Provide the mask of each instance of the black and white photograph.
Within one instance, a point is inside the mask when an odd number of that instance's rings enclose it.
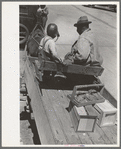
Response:
[[[3,59],[3,80],[3,95],[4,101],[2,101],[2,146],[39,147],[47,146],[70,147],[119,147],[119,135],[120,126],[119,122],[120,107],[119,94],[120,90],[119,85],[119,31],[120,3],[112,1],[103,2],[99,1],[95,2],[91,1],[87,2],[42,2],[36,1],[26,2],[2,2],[2,9],[2,35],[3,51],[2,55]],[[14,140],[12,144],[7,140],[10,136]],[[9,16],[15,20],[11,23]],[[16,129],[17,136],[13,135]],[[9,33],[7,28],[5,27],[9,26]],[[4,58],[10,56],[7,60]],[[6,81],[10,79],[10,83]],[[5,89],[9,92],[7,94]],[[17,127],[15,130],[11,130]]]

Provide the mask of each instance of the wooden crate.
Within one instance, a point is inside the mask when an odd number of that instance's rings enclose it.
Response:
[[[70,109],[70,116],[72,121],[73,127],[74,125],[74,130],[77,132],[93,132],[94,130],[97,118],[97,116],[94,111],[95,110],[91,107],[93,106],[88,106],[82,107],[84,106],[80,107],[76,107],[75,104],[74,106],[72,102],[70,102],[70,107],[69,105]]]
[[[105,99],[100,93],[100,92],[104,86],[103,84],[91,84],[87,85],[82,85],[74,86],[72,94],[67,96],[71,101],[72,103],[78,107],[84,106],[91,105],[98,103],[101,103],[105,101]],[[82,96],[81,96],[83,100],[78,101],[77,93],[78,94],[80,94],[81,93],[82,95],[85,94],[86,98]],[[88,91],[91,89],[96,90],[97,92],[93,94],[90,94],[89,93]],[[88,99],[87,96],[88,95],[88,97],[91,95],[91,100],[89,97]],[[76,91],[79,90],[81,91]]]
[[[116,120],[117,116],[117,109],[107,100],[104,101],[106,102],[100,103],[95,104],[94,108],[96,109],[98,115],[98,119],[97,122],[100,127],[107,126],[115,125]]]

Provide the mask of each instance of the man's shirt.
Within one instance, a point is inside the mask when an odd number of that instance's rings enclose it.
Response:
[[[44,48],[46,52],[60,60],[60,59],[57,53],[57,48],[56,47],[55,41],[50,36],[46,36],[44,38],[43,37],[40,43],[41,46],[44,46]],[[44,43],[45,43],[45,46]],[[47,41],[47,42],[46,41]],[[46,43],[45,42],[46,42]]]
[[[83,63],[83,62],[88,63],[99,63],[101,66],[102,62],[102,58],[99,53],[98,49],[97,40],[96,41],[95,36],[91,30],[92,29],[88,29],[86,30],[80,35],[79,36],[76,44],[72,47],[72,51],[78,51],[78,52],[75,56],[75,60],[78,60]]]

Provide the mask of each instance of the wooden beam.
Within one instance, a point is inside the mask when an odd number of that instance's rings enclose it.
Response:
[[[40,140],[42,144],[55,144],[55,142],[51,128],[49,124],[48,118],[44,107],[43,104],[42,98],[38,84],[36,81],[38,81],[35,78],[34,70],[33,66],[27,58],[27,60],[25,64],[25,71],[24,75],[27,88],[28,93],[31,100],[31,104],[33,112],[34,115],[37,128]]]
[[[58,69],[62,71],[62,72],[69,73],[79,74],[90,75],[101,76],[102,72],[103,72],[104,68],[95,66],[83,66],[74,64],[66,66],[60,66],[60,65],[50,61],[41,61],[41,68],[40,66],[39,70],[52,71],[57,71]]]

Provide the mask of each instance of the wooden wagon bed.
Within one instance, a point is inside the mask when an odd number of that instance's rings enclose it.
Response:
[[[73,127],[69,113],[69,109],[68,109],[70,101],[67,97],[67,95],[72,93],[72,89],[59,89],[51,88],[47,85],[40,84],[38,80],[37,81],[34,65],[27,58],[25,66],[25,71],[24,76],[27,88],[28,93],[31,100],[31,104],[33,111],[38,132],[42,146],[43,145],[55,144],[53,145],[62,144],[66,145],[71,144],[78,144],[85,145],[92,144],[96,145],[103,144],[107,145],[111,144],[116,145],[117,143],[117,125],[113,126],[103,127],[101,128],[96,124],[94,132],[83,133],[79,132],[75,132]]]

